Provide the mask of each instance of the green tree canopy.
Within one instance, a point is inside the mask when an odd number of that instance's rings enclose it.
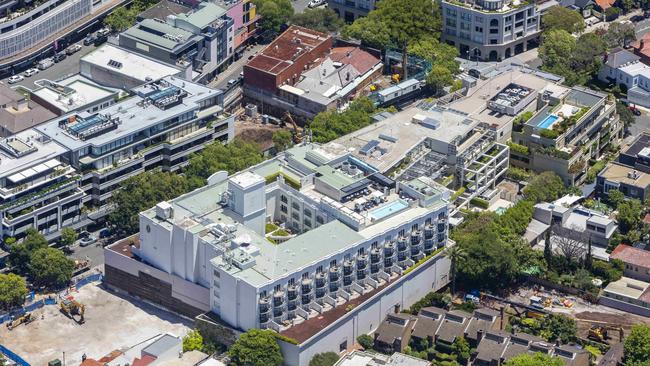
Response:
[[[571,58],[576,47],[576,39],[569,33],[562,29],[553,29],[544,33],[542,37],[542,41],[538,51],[539,57],[542,61],[542,69],[565,77],[569,82],[569,79],[574,73],[571,67]]]
[[[625,366],[647,366],[647,363],[650,358],[650,325],[634,325],[631,330],[631,332],[625,340],[624,347],[624,356]]]
[[[357,341],[364,349],[369,350],[373,348],[374,346],[374,338],[367,334],[363,334],[357,337]]]
[[[390,47],[401,49],[403,56],[403,80],[408,77],[406,70],[408,50],[410,45],[422,40],[439,38],[441,26],[441,17],[438,3],[428,0],[392,0],[390,1],[380,1],[375,4],[375,9],[369,12],[368,16],[359,18],[351,25],[344,30],[344,36],[359,39],[365,43],[383,49]]]
[[[183,338],[183,352],[187,352],[195,350],[202,350],[204,344],[202,336],[198,330],[194,329],[187,333]]]
[[[30,228],[25,231],[26,235],[22,242],[14,242],[10,248],[9,263],[20,271],[25,272],[28,268],[31,257],[36,250],[47,247],[48,243],[44,236],[35,229],[34,228]]]
[[[541,322],[542,331],[540,335],[545,338],[551,341],[559,340],[564,343],[575,340],[577,332],[577,327],[576,322],[573,318],[560,314],[550,314]]]
[[[635,40],[636,38],[635,28],[633,23],[628,23],[612,22],[609,26],[603,37],[606,44],[608,48],[623,47],[626,45],[626,42],[630,42]]]
[[[208,146],[198,154],[191,156],[189,164],[184,171],[188,177],[191,187],[197,187],[205,185],[208,177],[218,171],[227,171],[229,175],[238,172],[251,166],[262,162],[263,158],[257,145],[239,140],[238,138],[227,144],[216,142]]]
[[[617,221],[619,225],[619,229],[622,234],[626,234],[631,231],[639,228],[641,224],[642,217],[641,216],[643,213],[643,208],[640,201],[635,199],[631,199],[620,202],[617,206],[618,213],[617,216]]]
[[[270,30],[275,32],[279,32],[282,25],[288,23],[294,13],[294,11],[291,0],[253,0],[258,12],[261,17],[260,27],[265,30]]]
[[[287,130],[278,130],[273,133],[272,138],[275,148],[279,151],[283,151],[292,146],[293,144],[293,136],[291,132]]]
[[[372,101],[365,97],[359,97],[349,104],[348,109],[340,113],[336,111],[329,111],[318,113],[309,124],[314,142],[325,143],[369,125],[372,121],[371,117],[376,111]]]
[[[7,274],[0,274],[0,309],[4,310],[8,310],[22,305],[28,292],[25,281],[22,277],[12,273]]]
[[[511,359],[504,363],[504,366],[564,366],[562,360],[556,357],[552,357],[546,354],[540,353],[523,353]]]
[[[581,14],[577,11],[569,9],[559,5],[549,8],[546,13],[542,17],[542,25],[545,31],[556,30],[563,30],[569,33],[574,33],[581,32],[585,27],[585,23]]]
[[[523,192],[526,199],[530,200],[536,203],[543,202],[549,202],[557,199],[565,193],[565,187],[560,177],[553,172],[547,171],[535,176],[526,187]]]
[[[628,107],[621,102],[617,100],[616,105],[616,111],[619,116],[625,127],[627,127],[636,122],[635,116],[634,115],[628,108]]]
[[[336,33],[340,31],[345,24],[341,18],[330,8],[315,8],[311,9],[307,8],[301,13],[294,14],[290,23],[325,33]]]
[[[108,215],[109,222],[113,224],[118,232],[128,234],[137,232],[139,228],[139,221],[138,216],[139,212],[153,207],[160,202],[174,198],[188,191],[189,186],[186,178],[175,173],[155,171],[140,174],[129,178],[121,183],[119,189],[113,192],[112,202],[116,205],[116,209]]]
[[[571,67],[576,71],[577,75],[576,83],[584,84],[589,79],[599,71],[602,64],[602,57],[606,51],[606,46],[605,41],[594,33],[587,33],[582,35],[577,39],[576,46],[571,56]]]
[[[457,337],[454,341],[451,347],[452,353],[457,356],[457,361],[461,364],[466,364],[469,359],[471,355],[471,348],[467,340],[463,337]]]
[[[238,340],[233,345],[228,352],[228,354],[233,364],[239,366],[280,366],[283,361],[283,357],[273,331],[269,330],[251,329],[240,336]]]
[[[30,274],[36,284],[56,288],[66,285],[71,280],[74,267],[74,262],[66,257],[62,251],[52,248],[41,248],[34,252],[31,258],[30,265]]]
[[[132,10],[122,6],[116,9],[104,19],[104,24],[111,29],[118,32],[122,32],[135,24],[136,19],[138,12],[135,11],[135,9]]]
[[[333,366],[339,359],[339,355],[334,352],[326,352],[324,353],[320,353],[315,355],[309,362],[309,366]]]
[[[60,241],[62,245],[66,246],[70,246],[76,242],[78,236],[77,232],[73,229],[69,227],[66,227],[62,229],[61,234]]]

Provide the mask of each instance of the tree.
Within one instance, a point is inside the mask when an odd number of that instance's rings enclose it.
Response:
[[[309,124],[312,135],[313,141],[319,143],[325,143],[372,124],[372,116],[376,111],[373,102],[369,99],[365,97],[359,97],[350,103],[348,109],[340,113],[336,111],[329,111],[318,113]]]
[[[560,254],[564,256],[569,262],[578,261],[584,258],[586,251],[587,241],[589,240],[587,235],[575,228],[565,228],[560,223],[552,226],[551,230],[553,235],[551,239],[554,246]]]
[[[610,189],[607,193],[607,202],[615,209],[617,209],[620,204],[624,201],[625,201],[625,196],[620,190],[616,189]]]
[[[616,7],[610,7],[605,10],[605,20],[607,21],[611,21],[615,19],[620,15],[621,9]]]
[[[116,205],[115,210],[110,213],[108,217],[109,222],[115,226],[117,232],[125,234],[129,234],[137,232],[139,228],[139,221],[138,216],[140,212],[153,207],[160,202],[174,198],[188,191],[189,185],[186,178],[175,173],[155,171],[151,171],[131,177],[121,183],[119,189],[113,192],[112,202]]]
[[[125,30],[134,25],[138,12],[126,8],[122,6],[116,9],[104,19],[104,24],[112,30],[114,31],[121,32]]]
[[[70,246],[76,242],[78,236],[77,232],[73,229],[69,227],[62,228],[60,241],[63,246]]]
[[[577,33],[583,31],[585,27],[585,24],[582,16],[578,11],[572,10],[558,5],[549,9],[542,17],[542,25],[545,31],[561,29],[569,33]]]
[[[560,340],[563,344],[575,340],[577,331],[576,320],[561,314],[550,314],[545,317],[541,324],[542,331],[540,335],[550,341]]]
[[[551,264],[552,262],[552,256],[553,258],[551,243],[551,232],[550,228],[546,230],[545,235],[545,243],[543,255],[547,266]]]
[[[450,85],[453,81],[453,74],[448,69],[441,65],[433,65],[431,71],[427,74],[426,79],[427,84],[431,86],[434,90],[434,94],[436,95],[441,92],[444,87]]]
[[[629,110],[627,106],[618,100],[617,99],[616,106],[616,111],[620,118],[626,128],[628,127],[632,124],[636,122],[636,120],[634,114]]]
[[[542,69],[566,77],[568,82],[569,77],[574,74],[570,64],[573,53],[576,47],[576,39],[569,33],[562,29],[553,29],[543,34],[541,44],[538,51],[539,57],[542,61]]]
[[[203,344],[204,344],[202,336],[198,330],[194,329],[187,333],[183,338],[183,352],[187,352],[195,350],[199,350],[199,351],[203,349]]]
[[[541,353],[523,353],[505,362],[503,366],[565,366],[562,360],[556,357],[551,357],[550,355]]]
[[[374,346],[374,340],[371,336],[366,334],[363,334],[357,337],[357,341],[365,350],[369,350],[373,348]]]
[[[535,176],[526,187],[523,191],[525,198],[536,203],[543,202],[548,202],[556,200],[564,194],[565,190],[564,184],[559,176],[553,172],[547,171]]]
[[[336,33],[340,31],[346,23],[330,8],[314,8],[312,9],[306,9],[301,13],[294,14],[291,20],[292,24],[301,26],[321,32],[326,33]]]
[[[573,70],[577,71],[577,77],[575,81],[577,83],[583,84],[597,74],[601,67],[602,63],[602,57],[606,51],[606,45],[604,40],[600,37],[593,33],[587,33],[580,36],[577,40],[575,48],[571,56],[571,66]]]
[[[313,356],[309,363],[309,366],[332,366],[339,360],[339,356],[334,352],[326,352],[324,353],[319,353]]]
[[[30,265],[30,274],[36,284],[48,287],[58,288],[67,284],[72,277],[74,266],[74,262],[66,257],[62,251],[52,248],[42,248],[34,252],[31,258]]]
[[[283,362],[283,357],[273,331],[269,330],[251,329],[241,335],[237,341],[233,345],[228,352],[228,354],[233,364],[239,366],[280,366]]]
[[[21,306],[24,302],[25,297],[28,292],[25,281],[22,277],[12,273],[7,274],[0,274],[0,309],[5,310],[9,310],[15,307]]]
[[[24,272],[28,269],[29,263],[32,255],[36,250],[47,247],[48,243],[44,236],[35,229],[34,228],[30,228],[25,231],[26,235],[22,242],[15,242],[10,248],[9,262],[12,266],[16,267],[19,271]]]
[[[643,208],[639,200],[633,199],[629,199],[631,200],[626,200],[618,204],[617,208],[618,212],[617,217],[617,221],[619,225],[619,229],[623,235],[627,234],[631,231],[638,229],[641,224],[641,216],[643,212]]]
[[[269,30],[275,32],[279,32],[282,25],[288,23],[294,13],[294,10],[290,0],[255,0],[253,1],[256,6],[261,17],[260,27],[265,30]]]
[[[230,174],[233,174],[263,161],[263,157],[257,145],[246,142],[236,139],[225,145],[219,142],[216,142],[209,145],[199,153],[191,156],[189,164],[184,170],[188,178],[190,187],[199,187],[205,184],[206,179],[215,172],[220,171],[226,171]]]
[[[438,39],[441,26],[441,16],[439,7],[437,3],[429,0],[393,0],[391,1],[381,1],[375,4],[375,9],[369,12],[368,16],[359,18],[351,25],[344,30],[344,35],[361,40],[365,43],[381,48],[393,47],[402,51],[402,78],[407,79],[408,50],[409,46],[421,40],[430,38]]]
[[[459,55],[458,49],[445,43],[441,43],[436,39],[424,39],[410,45],[408,53],[414,55],[431,62],[432,68],[428,74],[426,79],[428,84],[433,87],[436,93],[445,87],[452,84],[454,80],[454,76],[460,73],[459,63],[456,59]]]
[[[646,362],[650,359],[650,325],[634,325],[629,335],[625,340],[624,347],[624,356],[625,366],[646,366]]]
[[[636,39],[634,24],[632,23],[628,23],[612,22],[609,26],[603,37],[606,44],[608,48],[625,47],[626,43],[633,41]],[[619,9],[614,7],[608,9]]]
[[[290,131],[284,130],[279,130],[274,132],[272,136],[272,140],[277,151],[283,151],[292,146],[293,144],[293,137]]]
[[[451,291],[452,295],[455,294],[457,273],[458,269],[457,267],[459,262],[462,262],[466,257],[466,253],[463,248],[457,245],[453,245],[455,246],[450,247],[445,250],[445,254],[450,260],[451,264],[450,273],[452,277],[451,280],[452,280]]]
[[[454,341],[451,347],[452,353],[456,355],[457,361],[461,364],[466,364],[469,359],[471,355],[471,349],[469,344],[464,337],[457,337]]]

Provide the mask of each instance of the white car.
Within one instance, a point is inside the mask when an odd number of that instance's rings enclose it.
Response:
[[[11,84],[17,83],[25,79],[24,78],[24,77],[20,75],[14,75],[8,78],[8,83]]]
[[[26,77],[30,77],[37,74],[40,71],[36,68],[32,68],[27,70],[22,74]]]
[[[310,0],[309,4],[308,2],[308,7],[311,8],[319,7],[320,6],[326,4],[326,0]]]

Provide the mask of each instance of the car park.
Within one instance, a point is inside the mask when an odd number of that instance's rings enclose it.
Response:
[[[25,79],[24,78],[22,75],[14,75],[8,78],[8,83],[11,84],[17,83]]]
[[[71,55],[81,50],[82,46],[78,44],[73,44],[66,49],[66,53],[67,55]]]
[[[30,77],[37,74],[40,71],[36,68],[31,68],[27,70],[23,73],[23,76],[28,77]]]

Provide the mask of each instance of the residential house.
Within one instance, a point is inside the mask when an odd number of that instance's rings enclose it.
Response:
[[[640,37],[635,41],[630,44],[631,47],[635,55],[639,57],[640,62],[650,66],[650,32],[646,32]]]
[[[604,169],[598,174],[596,187],[598,192],[603,195],[612,189],[620,190],[626,197],[637,199],[644,201],[649,197],[650,191],[650,133],[644,132],[635,139],[631,145],[620,154],[616,161],[608,163]]]
[[[620,48],[616,48],[609,53],[605,62],[598,75],[600,80],[622,86],[627,90],[627,99],[629,103],[646,107],[650,107],[650,66],[641,62],[641,56],[626,50]],[[646,48],[645,39],[640,39],[640,47]]]
[[[436,333],[445,316],[446,311],[442,309],[434,307],[425,307],[420,310],[417,316],[418,318],[413,329],[411,336],[412,342],[419,345],[423,348],[427,348],[432,347],[435,343]]]
[[[610,255],[610,259],[617,259],[622,261],[625,265],[624,276],[632,278],[641,281],[650,282],[650,251],[637,248],[624,244],[619,244]]]
[[[380,325],[374,333],[374,348],[384,353],[403,352],[409,344],[413,327],[417,319],[407,314],[398,313],[400,314],[388,314],[385,320]]]
[[[599,299],[600,304],[627,312],[650,317],[650,283],[625,276],[617,281],[612,282],[607,285]]]

